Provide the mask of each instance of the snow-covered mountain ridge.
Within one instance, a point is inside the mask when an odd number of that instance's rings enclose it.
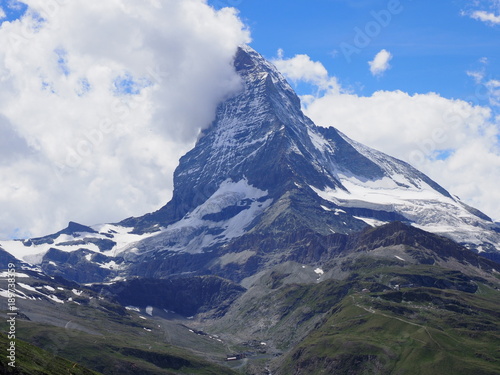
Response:
[[[240,93],[219,104],[214,122],[202,135],[193,149],[182,157],[174,175],[174,192],[172,200],[158,211],[136,218],[130,218],[119,223],[86,227],[73,223],[66,229],[52,236],[22,241],[0,241],[0,248],[27,262],[40,265],[47,273],[60,272],[76,281],[93,282],[135,276],[164,277],[177,274],[213,272],[226,268],[247,268],[250,273],[267,262],[279,262],[286,258],[284,249],[308,246],[292,235],[299,233],[315,233],[321,236],[350,233],[392,221],[402,221],[424,230],[449,237],[471,249],[498,257],[500,246],[500,226],[478,211],[469,207],[422,173],[405,163],[354,141],[336,129],[318,127],[302,113],[299,99],[277,69],[251,48],[245,46],[239,49],[235,57],[235,69],[240,76],[244,87]],[[293,246],[284,246],[285,239],[293,242]],[[260,249],[254,242],[267,244]]]

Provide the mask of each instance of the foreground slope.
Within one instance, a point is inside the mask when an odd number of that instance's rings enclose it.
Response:
[[[488,287],[482,286],[484,295],[477,295],[426,287],[403,288],[399,291],[364,292],[356,291],[345,298],[328,312],[318,328],[313,331],[276,365],[276,374],[322,374],[326,373],[345,374],[465,374],[495,375],[500,371],[498,347],[499,340],[498,309],[498,293],[494,296]],[[373,287],[371,283],[365,283],[366,288]]]
[[[226,343],[209,337],[196,335],[188,326],[193,322],[180,315],[165,312],[161,307],[139,308],[135,306],[121,305],[105,291],[95,290],[61,278],[48,276],[38,269],[17,263],[16,282],[14,296],[17,309],[15,339],[8,340],[6,335],[0,335],[0,346],[8,348],[7,342],[15,341],[16,353],[16,369],[9,368],[6,355],[0,361],[0,374],[91,374],[100,373],[108,375],[141,374],[166,374],[230,375],[237,373],[223,366],[226,353]],[[0,287],[0,313],[7,317],[7,287],[2,283]],[[6,318],[0,325],[2,332],[9,332],[9,324]],[[187,292],[190,286],[176,287]],[[211,305],[205,303],[204,308],[211,309]],[[0,269],[6,269],[5,264],[0,264]],[[215,305],[216,310],[220,311],[220,306]],[[188,295],[184,300],[190,300]],[[182,299],[176,303],[182,304]]]
[[[274,374],[419,374],[497,374],[500,370],[500,310],[500,282],[497,264],[481,257],[447,239],[398,223],[393,223],[349,236],[341,253],[335,256],[319,270],[293,262],[279,265],[246,280],[248,292],[238,299],[224,317],[210,324],[210,329],[232,335],[245,345],[248,338],[266,343],[268,354],[281,354],[278,358],[271,355],[265,363],[256,359],[249,364],[249,374],[260,374],[267,367]]]
[[[164,280],[136,278],[126,281],[85,286],[56,277],[47,276],[37,268],[18,262],[16,302],[20,313],[17,323],[17,337],[49,352],[38,352],[42,358],[63,357],[75,364],[106,374],[227,374],[320,374],[326,371],[341,374],[431,374],[454,373],[496,374],[500,369],[499,305],[500,301],[498,264],[474,253],[453,241],[398,222],[346,235],[331,234],[321,268],[305,262],[306,257],[270,266],[242,280],[243,287],[214,276],[187,277]],[[227,355],[244,352],[246,359],[234,362],[224,362]],[[23,367],[28,368],[37,363],[20,356]],[[64,367],[69,363],[57,360]]]

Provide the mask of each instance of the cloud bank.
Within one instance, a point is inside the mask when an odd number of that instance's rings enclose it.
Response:
[[[172,175],[180,156],[191,148],[200,130],[211,122],[218,102],[241,87],[232,65],[232,59],[238,45],[249,42],[249,34],[233,9],[227,8],[215,11],[202,0],[164,1],[119,0],[89,3],[83,0],[25,0],[29,11],[19,20],[2,23],[0,27],[0,195],[0,238],[38,236],[59,230],[72,220],[88,224],[117,221],[132,215],[139,215],[158,208],[169,200],[172,187]]]

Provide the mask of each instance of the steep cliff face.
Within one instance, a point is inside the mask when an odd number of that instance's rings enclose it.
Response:
[[[93,288],[99,291],[101,295],[109,295],[116,299],[119,303],[125,306],[132,306],[145,309],[149,306],[168,310],[187,317],[210,311],[213,318],[223,315],[234,300],[244,293],[245,289],[238,285],[218,277],[212,276],[179,278],[167,280],[147,279],[137,279],[119,282],[112,285],[95,285]]]
[[[402,197],[397,196],[399,190],[425,199],[431,196],[456,203],[446,190],[407,164],[355,142],[333,128],[326,129],[315,126],[302,112],[299,99],[278,71],[257,53],[248,47],[243,47],[238,50],[235,60],[235,68],[242,80],[244,88],[241,93],[222,103],[218,108],[215,121],[199,140],[195,148],[183,157],[174,175],[174,198],[158,211],[140,218],[127,220],[122,223],[135,226],[135,230],[151,230],[153,224],[165,226],[180,220],[208,200],[228,181],[235,183],[246,181],[249,185],[267,193],[274,201],[295,190],[307,195],[319,195],[334,204],[364,208],[367,214],[384,217],[383,211],[395,212],[391,204],[397,205]],[[357,205],[352,202],[362,198],[356,189],[374,190],[387,189],[379,194],[387,196],[385,201],[395,200],[388,203],[375,201]],[[392,196],[387,190],[396,190]]]
[[[323,260],[332,234],[350,234],[368,227],[395,221],[401,221],[432,232],[446,235],[473,248],[494,250],[498,243],[496,224],[480,213],[461,203],[435,182],[406,163],[357,143],[335,129],[317,127],[302,113],[299,99],[275,67],[250,48],[242,46],[235,56],[235,68],[242,80],[243,88],[239,94],[220,104],[213,124],[204,133],[193,150],[182,158],[174,176],[175,188],[173,199],[156,213],[126,220],[121,225],[131,225],[137,233],[163,228],[159,233],[134,245],[134,273],[142,274],[143,265],[154,252],[156,259],[163,258],[163,265],[157,262],[147,269],[149,277],[164,277],[170,272],[215,272],[239,280],[269,265],[292,259],[314,262]]]

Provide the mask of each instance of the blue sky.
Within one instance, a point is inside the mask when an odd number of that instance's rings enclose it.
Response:
[[[15,20],[21,17],[25,13],[27,9],[27,5],[21,2],[14,0],[0,0],[0,4],[4,14],[0,13],[4,17],[0,19],[0,22],[10,21]]]
[[[409,93],[420,93],[435,92],[449,98],[469,99],[475,96],[477,86],[474,80],[467,75],[467,71],[485,70],[487,77],[500,78],[500,25],[494,26],[469,17],[475,10],[480,9],[495,13],[494,2],[486,1],[474,7],[471,1],[462,0],[442,1],[416,1],[407,0],[395,1],[397,14],[391,14],[390,22],[382,22],[379,33],[374,27],[368,45],[351,55],[351,61],[345,58],[341,47],[343,42],[355,46],[356,29],[364,31],[376,19],[373,14],[386,13],[392,1],[384,0],[346,0],[284,1],[245,0],[221,1],[208,1],[215,5],[234,5],[240,12],[240,16],[251,30],[253,47],[268,58],[274,58],[279,47],[284,50],[285,56],[292,57],[296,54],[307,54],[315,61],[320,61],[330,73],[338,78],[343,86],[348,87],[363,95],[368,95],[378,90],[402,90]],[[367,64],[382,49],[387,49],[393,56],[391,63],[392,68],[381,77],[372,77]],[[302,94],[308,89],[297,87]]]

